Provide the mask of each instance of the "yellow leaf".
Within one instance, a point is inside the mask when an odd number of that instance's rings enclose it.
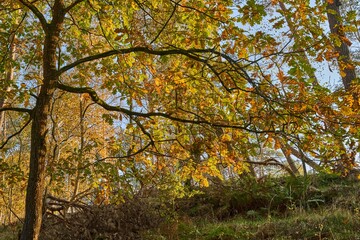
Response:
[[[223,134],[221,138],[221,141],[226,142],[230,142],[232,139],[230,135],[228,134]]]
[[[206,178],[202,178],[200,181],[200,185],[203,187],[208,187],[209,185],[209,183],[207,179]]]

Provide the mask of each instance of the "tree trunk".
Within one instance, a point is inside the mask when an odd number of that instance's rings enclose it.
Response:
[[[285,147],[285,145],[283,144],[281,139],[279,139],[277,140],[281,142],[281,148],[280,148],[282,152],[285,157],[290,168],[294,175],[300,175],[300,173],[297,167],[296,166],[294,159],[291,156],[291,150],[288,152],[289,149]]]
[[[33,116],[31,132],[31,152],[30,159],[29,176],[27,189],[25,213],[25,219],[21,239],[22,240],[38,239],[42,220],[42,214],[43,198],[45,186],[45,169],[47,148],[46,143],[46,138],[48,122],[48,118],[52,94],[53,90],[48,82],[46,85],[44,80],[44,84],[41,89]]]
[[[319,172],[324,169],[318,164],[303,154],[301,150],[300,149],[298,150],[291,146],[287,143],[283,143],[285,144],[285,148],[291,150],[291,153],[296,157],[302,161],[304,163],[305,163],[314,169],[315,171]]]
[[[341,4],[340,0],[334,0],[331,4],[328,0],[327,7],[327,11],[328,21],[331,33],[338,37],[340,41],[340,45],[333,43],[335,51],[338,53],[337,61],[339,66],[340,73],[342,78],[343,85],[346,91],[351,93],[353,97],[354,101],[352,106],[353,110],[357,111],[359,107],[359,96],[357,91],[351,91],[351,84],[356,78],[355,66],[351,59],[350,53],[348,45],[351,45],[351,43],[347,38],[342,28],[342,19],[339,8]],[[354,166],[355,159],[353,153],[349,153],[347,148],[344,144],[342,139],[336,138],[336,140],[339,144],[341,152],[341,161],[339,164],[337,171],[341,172],[341,173],[346,175],[349,170]]]
[[[9,39],[10,44],[9,49],[9,55],[8,59],[9,63],[7,68],[6,71],[5,81],[2,83],[0,83],[1,89],[2,87],[1,92],[5,92],[3,93],[5,94],[0,96],[0,108],[4,107],[6,104],[6,93],[8,93],[11,89],[10,87],[13,80],[13,63],[15,56],[15,43],[14,45],[15,37],[15,32],[14,32],[10,34]],[[4,137],[5,139],[6,135],[5,112],[5,111],[0,113],[0,123],[1,135],[0,139]]]
[[[30,162],[28,183],[27,188],[24,224],[20,240],[38,240],[42,223],[43,207],[43,199],[45,188],[45,171],[47,151],[47,143],[46,139],[49,125],[48,123],[53,95],[56,88],[55,85],[58,79],[56,51],[58,45],[59,37],[65,14],[63,0],[58,0],[54,2],[53,11],[53,18],[50,24],[43,25],[45,36],[43,52],[43,82],[33,113],[31,133],[31,143]]]
[[[85,101],[82,95],[80,96],[79,105],[80,109],[79,110],[80,114],[79,115],[80,123],[79,121],[80,129],[80,142],[79,151],[77,159],[77,165],[74,183],[74,188],[73,193],[70,199],[72,201],[76,198],[79,188],[81,176],[81,171],[80,169],[84,166],[82,166],[85,144],[85,129],[84,122],[85,118],[84,105]]]
[[[344,87],[346,91],[350,90],[351,85],[352,81],[356,78],[355,67],[351,60],[350,53],[349,49],[347,44],[352,44],[350,43],[346,43],[346,38],[345,34],[342,29],[341,16],[339,8],[341,4],[339,0],[335,0],[331,3],[328,2],[327,6],[328,14],[327,12],[329,26],[332,34],[333,34],[339,37],[341,43],[340,45],[334,44],[335,51],[339,54],[337,59],[341,74]]]

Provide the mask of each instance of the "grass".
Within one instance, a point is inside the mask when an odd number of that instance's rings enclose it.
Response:
[[[255,179],[245,178],[222,183],[202,190],[204,194],[196,195],[187,199],[179,199],[174,209],[177,209],[173,217],[167,217],[168,221],[164,222],[157,228],[143,232],[141,239],[148,240],[224,240],[247,239],[251,240],[272,239],[276,240],[287,239],[322,240],[328,239],[351,240],[360,239],[360,181],[350,180],[333,175],[325,175],[317,174],[306,178],[302,177],[293,178],[289,177],[277,178],[270,178],[260,182]],[[16,240],[19,226],[0,227],[0,240]]]
[[[186,240],[190,239],[199,240],[213,240],[258,239],[306,239],[310,240],[315,239],[360,239],[360,217],[348,210],[339,208],[337,209],[315,210],[308,212],[294,212],[288,215],[286,218],[274,217],[251,219],[241,216],[235,217],[226,221],[219,221],[215,222],[209,221],[192,221],[188,219],[179,221],[172,224],[178,226],[171,228],[172,232],[157,232],[152,234],[147,235],[146,239],[150,240],[171,239]],[[172,231],[176,230],[176,234]]]
[[[18,238],[18,232],[20,228],[21,227],[17,224],[13,224],[9,226],[0,226],[0,240],[17,240]]]
[[[318,175],[307,178],[292,178],[270,179],[265,182],[258,183],[254,181],[244,180],[217,188],[207,189],[201,197],[189,199],[190,203],[185,204],[188,208],[182,210],[182,214],[176,221],[145,235],[144,239],[153,240],[164,239],[185,240],[190,239],[201,240],[270,239],[305,239],[309,240],[342,239],[360,239],[360,182],[347,180],[334,175]],[[225,220],[222,216],[228,216]]]

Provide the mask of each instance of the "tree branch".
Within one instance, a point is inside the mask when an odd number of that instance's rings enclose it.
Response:
[[[164,30],[170,21],[171,19],[174,15],[176,11],[178,5],[180,1],[176,2],[176,3],[173,8],[173,10],[167,20],[155,37],[150,43],[150,45],[154,43],[158,38]]]
[[[288,167],[283,164],[274,158],[270,158],[264,161],[259,162],[255,161],[245,161],[246,163],[259,165],[270,166],[278,166],[282,168],[284,170],[288,172],[291,176],[295,176],[294,172]]]
[[[100,99],[96,91],[89,87],[75,87],[69,86],[59,83],[57,83],[56,87],[64,91],[74,93],[85,93],[89,94],[92,100],[100,106],[109,111],[113,111],[120,112],[129,116],[134,118],[134,116],[147,118],[156,117],[160,117],[168,119],[174,121],[183,123],[196,124],[200,125],[202,124],[209,125],[213,127],[229,128],[236,129],[241,129],[249,132],[258,133],[280,133],[281,131],[276,130],[272,129],[266,130],[261,130],[248,128],[249,125],[241,126],[243,125],[234,125],[222,122],[211,122],[203,119],[201,120],[191,119],[187,119],[174,116],[170,113],[156,112],[151,112],[145,113],[132,111],[128,109],[120,107],[107,104],[104,100]]]
[[[286,142],[284,144],[286,149],[289,149],[294,156],[303,161],[308,165],[318,172],[319,172],[324,169],[318,164],[311,159],[306,156],[306,155],[302,153],[300,149],[298,150],[291,146]]]
[[[84,0],[77,0],[75,1],[67,7],[65,8],[65,12],[68,12],[73,8],[80,3],[86,1]]]
[[[150,133],[146,131],[146,129],[145,128],[137,118],[133,118],[133,119],[138,126],[141,130],[143,133],[144,134],[150,139],[150,144],[154,146],[155,148],[155,142],[152,137]]]
[[[94,165],[100,162],[102,162],[111,159],[127,159],[135,156],[145,151],[151,146],[154,144],[151,142],[149,142],[142,148],[133,153],[122,156],[118,156],[106,157],[99,159],[98,158],[95,162],[89,163],[85,165],[80,168],[70,168],[70,170],[81,170],[86,169],[92,165]]]
[[[2,107],[4,108],[0,108],[0,112],[7,111],[11,111],[20,112],[27,113],[31,115],[33,111],[32,109],[21,108],[11,107]]]
[[[218,19],[210,15],[205,12],[201,11],[198,9],[194,7],[183,5],[180,4],[181,1],[177,2],[173,1],[175,0],[170,0],[170,1],[178,6],[180,6],[180,7],[192,10],[204,15],[205,16],[209,18],[222,23],[226,23],[226,22],[220,19]]]
[[[39,10],[39,9],[34,6],[33,4],[26,0],[18,0],[18,1],[31,10],[34,14],[39,20],[41,24],[44,31],[47,29],[48,25],[48,24],[44,16]]]
[[[141,52],[159,56],[174,55],[183,55],[191,58],[195,60],[200,61],[200,60],[204,61],[205,60],[193,54],[206,53],[210,53],[218,55],[224,55],[218,52],[213,49],[190,49],[186,50],[182,49],[157,50],[155,50],[145,47],[132,47],[134,48],[129,48],[116,50],[112,50],[102,53],[82,58],[74,62],[59,69],[58,74],[59,75],[83,63],[84,63],[96,60],[119,54],[126,54],[136,52]]]
[[[32,120],[32,118],[30,118],[21,129],[8,137],[3,143],[0,147],[0,149],[3,149],[8,142],[9,141],[14,137],[19,134],[29,125]]]

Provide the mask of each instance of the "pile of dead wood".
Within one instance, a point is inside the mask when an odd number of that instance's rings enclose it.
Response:
[[[141,239],[141,233],[149,229],[156,228],[165,218],[164,214],[160,209],[160,205],[148,199],[142,198],[137,198],[127,199],[124,203],[117,205],[112,204],[96,206],[76,203],[50,196],[47,200],[48,209],[45,215],[41,235],[41,240],[59,239],[66,240],[90,240],[99,239],[116,240]],[[69,208],[75,210],[73,213],[69,212]]]

